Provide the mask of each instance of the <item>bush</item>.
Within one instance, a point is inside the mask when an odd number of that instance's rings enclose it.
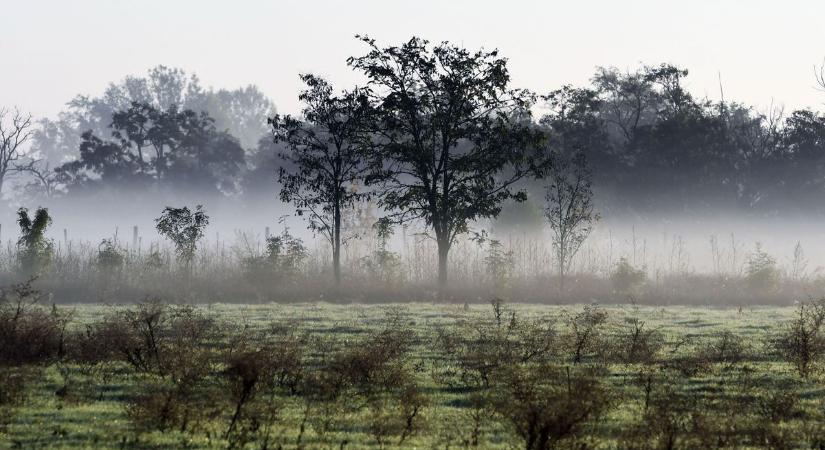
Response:
[[[557,447],[560,443],[578,437],[585,425],[601,416],[611,406],[611,395],[598,379],[599,373],[592,369],[584,368],[573,370],[569,367],[564,368],[546,365],[529,367],[519,366],[510,366],[503,369],[499,374],[493,387],[492,406],[502,419],[510,424],[516,434],[522,438],[526,450],[546,450]]]
[[[784,331],[773,341],[776,349],[785,359],[794,364],[800,376],[804,378],[808,377],[816,364],[825,352],[825,337],[822,324],[825,323],[825,299],[815,301],[801,302],[797,305],[796,316],[786,327]]]
[[[750,291],[757,294],[769,294],[774,293],[778,290],[781,277],[781,273],[777,266],[775,258],[774,258],[762,249],[761,244],[757,243],[754,252],[750,254],[746,262],[745,275],[745,282]]]
[[[607,313],[596,306],[586,305],[581,312],[568,316],[566,320],[567,326],[567,333],[563,335],[564,341],[564,345],[571,355],[572,363],[577,364],[583,362],[585,358],[600,354],[605,350],[604,342],[602,342],[602,327],[607,320]]]
[[[45,237],[46,231],[53,221],[46,208],[37,208],[34,217],[29,217],[28,209],[21,207],[18,211],[18,224],[20,228],[20,236],[17,243],[17,254],[20,271],[24,277],[35,277],[46,271],[51,264],[54,251],[53,242]]]
[[[659,331],[646,327],[646,323],[637,317],[626,318],[625,325],[616,337],[616,344],[615,355],[618,360],[628,364],[637,363],[648,363],[652,361],[663,346],[663,337]]]
[[[740,362],[745,358],[747,351],[746,346],[742,338],[729,331],[723,331],[713,339],[707,343],[702,351],[703,356],[710,362],[715,363],[723,363],[729,366]]]
[[[0,366],[19,366],[29,364],[37,364],[49,362],[62,355],[65,347],[65,338],[69,315],[63,313],[54,306],[49,313],[37,303],[45,296],[32,287],[33,279],[26,282],[0,288]]]
[[[626,258],[622,257],[618,262],[614,270],[610,275],[610,279],[614,293],[623,296],[637,296],[640,292],[647,278],[646,272],[642,269],[635,268]]]

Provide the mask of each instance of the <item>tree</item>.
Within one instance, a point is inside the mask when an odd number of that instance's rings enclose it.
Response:
[[[24,156],[25,144],[32,136],[34,132],[32,128],[32,117],[17,110],[10,112],[6,109],[0,108],[0,193],[2,193],[3,186],[9,175],[17,170],[16,162]]]
[[[157,231],[168,239],[172,241],[175,246],[177,255],[184,264],[185,269],[189,272],[195,255],[198,241],[203,238],[205,227],[209,224],[209,219],[201,205],[197,205],[193,213],[188,207],[177,208],[166,207],[159,218],[155,219]]]
[[[200,196],[209,191],[233,192],[238,189],[236,176],[244,163],[244,151],[236,139],[227,133],[217,131],[211,118],[206,113],[189,110],[180,111],[174,105],[166,110],[160,110],[149,104],[135,102],[127,109],[115,112],[111,126],[112,140],[104,140],[90,131],[82,133],[80,147],[80,158],[62,165],[56,170],[69,189],[95,184],[110,188],[144,187],[152,183],[169,185],[197,191]]]
[[[256,86],[250,86],[229,90],[203,89],[197,76],[176,68],[172,68],[160,65],[151,69],[143,76],[130,75],[119,81],[109,84],[100,96],[79,95],[67,103],[67,108],[54,119],[42,119],[32,139],[32,153],[56,167],[76,157],[81,134],[90,130],[97,136],[106,137],[115,112],[128,110],[134,102],[146,104],[160,111],[165,111],[174,106],[178,111],[191,110],[197,113],[206,112],[214,119],[216,129],[237,137],[244,148],[254,147],[256,142],[267,133],[266,118],[274,112],[274,105]]]
[[[599,220],[599,215],[594,210],[590,171],[584,153],[578,153],[569,160],[561,158],[554,164],[549,173],[550,184],[547,188],[545,214],[550,224],[553,234],[553,245],[559,270],[560,288],[564,290],[564,278],[571,261],[591,232],[594,222]]]
[[[471,221],[498,216],[505,199],[526,200],[525,190],[516,188],[516,183],[527,176],[540,177],[549,165],[549,159],[545,157],[541,131],[534,126],[529,109],[535,96],[526,90],[511,89],[506,59],[499,57],[497,51],[469,51],[445,42],[431,47],[427,41],[414,37],[400,46],[379,47],[372,38],[358,37],[371,48],[365,56],[349,58],[348,64],[369,78],[369,93],[375,110],[368,124],[376,137],[374,169],[367,182],[382,186],[378,205],[391,212],[385,219],[397,223],[412,219],[422,219],[433,232],[438,248],[438,277],[440,286],[446,286],[448,253],[456,237],[466,232]]]
[[[37,208],[34,217],[30,217],[27,208],[21,207],[18,211],[18,218],[17,222],[20,228],[20,236],[17,243],[18,247],[18,258],[21,270],[24,276],[37,276],[50,264],[53,253],[53,243],[44,235],[52,220],[46,208]]]
[[[366,193],[358,191],[358,185],[362,183],[368,169],[364,162],[365,138],[362,129],[362,122],[368,109],[368,99],[362,89],[335,95],[332,86],[324,80],[313,75],[301,75],[308,88],[298,98],[305,104],[302,120],[287,116],[276,115],[269,119],[276,141],[286,143],[289,151],[279,155],[286,164],[279,167],[280,196],[283,201],[293,203],[297,209],[297,214],[308,217],[309,227],[312,231],[321,233],[330,243],[332,248],[335,283],[340,285],[341,277],[340,263],[342,211],[365,197]]]

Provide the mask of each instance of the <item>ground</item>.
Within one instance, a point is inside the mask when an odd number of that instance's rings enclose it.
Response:
[[[738,361],[712,361],[708,369],[671,379],[679,380],[674,392],[688,392],[710,405],[717,399],[737,396],[743,388],[742,377],[749,374],[761,388],[792,386],[799,397],[796,413],[783,417],[783,429],[798,431],[821,411],[825,385],[817,373],[803,381],[793,365],[771,356],[770,341],[794,315],[795,308],[759,307],[745,308],[679,307],[639,307],[630,305],[602,306],[608,314],[608,326],[622,327],[628,317],[636,317],[644,321],[646,329],[656,329],[668,344],[662,347],[659,367],[693,352],[727,332],[739,337],[746,350]],[[467,390],[438,384],[430,374],[445,362],[433,344],[436,330],[463,320],[491,316],[491,305],[394,304],[390,305],[336,305],[320,303],[287,305],[238,305],[216,304],[199,307],[215,317],[260,328],[285,319],[297,320],[311,332],[355,339],[365,331],[380,328],[389,314],[400,314],[418,335],[412,363],[428,397],[427,406],[422,410],[420,431],[404,441],[403,448],[461,448],[468,430],[466,400]],[[94,448],[228,448],[221,436],[221,424],[194,434],[175,432],[135,432],[125,413],[125,405],[134,388],[135,376],[124,370],[88,388],[96,394],[82,398],[68,398],[58,395],[67,373],[79,368],[49,366],[30,390],[29,397],[0,438],[0,448],[50,448],[71,449]],[[639,424],[645,388],[638,381],[645,368],[639,363],[604,362],[603,381],[617,399],[601,418],[585,426],[584,441],[597,448],[621,448],[624,434]],[[380,448],[366,427],[364,413],[349,413],[332,431],[321,433],[308,426],[301,443],[304,448],[341,448]],[[283,402],[273,440],[286,448],[295,448],[302,415],[301,403],[287,398]],[[505,420],[492,420],[484,426],[478,445],[483,448],[525,448],[523,443]],[[567,315],[581,310],[582,306],[507,305],[519,316],[553,321],[562,333]],[[76,324],[91,323],[112,308],[101,305],[73,305]],[[753,414],[748,413],[746,421],[753,422]],[[396,447],[395,439],[384,447]]]

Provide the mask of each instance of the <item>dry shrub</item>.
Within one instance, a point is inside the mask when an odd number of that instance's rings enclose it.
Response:
[[[558,447],[561,443],[572,441],[579,437],[587,424],[599,418],[610,407],[612,398],[608,390],[599,380],[601,373],[593,368],[577,368],[540,365],[531,367],[521,366],[510,366],[500,371],[492,388],[492,407],[504,421],[508,423],[519,437],[523,439],[525,450],[546,450]]]
[[[229,443],[229,448],[243,448],[247,443],[258,442],[265,448],[271,437],[271,424],[276,421],[280,408],[273,391],[278,358],[277,349],[263,348],[232,353],[229,357],[222,375],[226,385],[222,390],[226,393],[232,413],[225,436]]]
[[[399,389],[391,395],[385,395],[370,401],[369,408],[370,412],[369,427],[370,432],[376,440],[380,448],[384,448],[392,438],[397,439],[398,446],[403,444],[406,439],[414,434],[420,429],[422,422],[421,412],[427,404],[427,398],[416,385],[411,384]]]
[[[748,349],[743,339],[739,336],[729,331],[723,331],[707,342],[700,352],[701,354],[708,362],[724,364],[729,367],[735,364],[742,362],[746,357],[748,353]]]
[[[825,352],[825,332],[823,325],[825,321],[825,298],[816,301],[800,302],[797,307],[796,316],[786,327],[784,331],[774,340],[774,346],[781,356],[793,364],[801,377],[806,378],[810,375],[818,361]]]
[[[372,333],[363,340],[346,346],[333,354],[322,370],[326,372],[333,384],[345,389],[352,388],[360,395],[366,396],[398,388],[407,384],[410,374],[407,366],[408,358],[415,336],[411,329],[405,326],[399,317],[391,317],[383,329]]]
[[[637,317],[626,318],[625,325],[621,327],[615,337],[613,353],[616,359],[626,364],[645,363],[649,363],[653,361],[663,346],[664,342],[662,334],[658,330],[648,327],[646,323]]]
[[[639,423],[635,427],[629,428],[622,438],[620,447],[630,449],[664,449],[691,448],[700,420],[700,410],[698,397],[690,393],[678,390],[674,386],[678,385],[678,380],[663,376],[644,373],[639,375],[644,392],[644,399],[643,408]]]
[[[566,316],[567,331],[562,335],[564,348],[568,351],[574,364],[578,364],[589,358],[600,356],[606,348],[606,344],[603,339],[603,325],[607,322],[608,316],[607,312],[594,305],[586,305],[580,312]]]
[[[447,363],[436,368],[433,374],[436,380],[444,384],[469,386],[477,388],[488,388],[496,370],[514,364],[548,362],[555,355],[559,343],[553,322],[540,319],[521,319],[511,312],[509,320],[503,322],[504,311],[500,302],[493,302],[493,320],[475,320],[457,324],[449,328],[441,328],[437,330],[435,347]]]
[[[216,414],[216,408],[220,407],[212,376],[219,359],[220,354],[218,346],[222,336],[220,328],[215,322],[190,307],[165,305],[154,301],[138,305],[137,309],[127,310],[110,316],[91,333],[99,339],[109,338],[104,349],[130,365],[144,379],[136,387],[138,394],[131,400],[127,409],[129,417],[138,429],[153,429],[164,430],[175,428],[185,431],[203,420]]]
[[[62,355],[65,345],[66,329],[70,316],[54,307],[49,312],[38,304],[45,296],[32,286],[33,278],[31,280],[0,289],[0,366],[15,366],[46,363]]]

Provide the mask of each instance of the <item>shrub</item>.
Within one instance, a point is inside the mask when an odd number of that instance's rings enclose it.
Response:
[[[508,321],[503,321],[503,304],[495,299],[492,303],[493,309],[493,321],[476,321],[460,324],[452,328],[441,328],[437,330],[435,346],[448,364],[438,367],[435,375],[443,383],[452,384],[455,377],[461,384],[479,388],[488,388],[496,370],[510,365],[547,362],[554,353],[559,343],[553,323],[545,320],[519,320],[513,313]]]
[[[125,263],[125,258],[123,250],[118,246],[117,242],[111,239],[103,239],[98,247],[97,264],[100,271],[106,275],[111,276],[120,271]]]
[[[723,363],[728,365],[732,365],[740,362],[745,358],[747,349],[745,344],[742,338],[729,331],[723,331],[707,343],[702,351],[703,356],[710,362],[715,363]]]
[[[768,294],[776,292],[779,286],[781,275],[774,258],[762,249],[761,244],[757,243],[754,251],[748,257],[745,270],[745,281],[748,288],[753,292],[759,294]]]
[[[616,337],[616,357],[621,361],[625,363],[647,363],[652,361],[663,346],[663,338],[661,334],[658,330],[647,327],[645,322],[636,317],[626,318],[625,325]]]
[[[226,433],[226,437],[231,443],[230,447],[242,447],[247,442],[255,437],[261,428],[261,423],[267,420],[273,420],[278,408],[272,408],[273,403],[258,405],[257,401],[259,396],[272,386],[276,369],[276,357],[277,351],[270,349],[256,349],[231,354],[226,364],[226,368],[222,373],[232,413]]]
[[[20,228],[20,236],[17,243],[17,254],[20,270],[24,277],[32,277],[43,273],[51,264],[54,251],[53,242],[45,237],[46,231],[53,221],[46,208],[37,208],[34,217],[30,217],[27,208],[21,207],[18,211],[18,218],[17,222]]]
[[[273,281],[280,282],[294,282],[300,275],[304,267],[304,262],[309,254],[301,239],[290,234],[286,227],[280,235],[267,237],[265,250],[264,254],[249,254],[241,258],[241,263],[246,279],[257,282]]]
[[[0,288],[0,366],[15,366],[44,363],[61,356],[65,346],[65,332],[69,317],[54,306],[49,313],[37,303],[45,296],[32,287],[32,279],[26,282]]]
[[[586,305],[581,312],[568,316],[566,320],[567,326],[567,332],[564,336],[565,346],[571,354],[572,362],[575,364],[581,363],[585,358],[601,353],[604,349],[602,339],[602,326],[607,320],[607,313],[596,306]]]
[[[806,378],[811,372],[815,363],[819,360],[825,351],[825,336],[823,330],[823,323],[825,323],[825,299],[799,303],[796,310],[796,317],[788,324],[784,330],[774,341],[774,345],[778,352],[787,360],[794,364],[800,376]]]
[[[525,450],[544,450],[555,448],[562,442],[579,436],[585,424],[598,418],[611,406],[611,395],[598,379],[599,373],[587,368],[573,370],[569,367],[564,368],[546,365],[528,367],[515,365],[504,368],[499,374],[493,387],[493,407],[502,419],[510,424],[517,435],[523,439]]]
[[[610,275],[610,279],[614,292],[619,295],[626,296],[634,296],[638,295],[647,278],[646,272],[642,269],[635,268],[626,258],[622,257],[617,263],[615,268]]]

